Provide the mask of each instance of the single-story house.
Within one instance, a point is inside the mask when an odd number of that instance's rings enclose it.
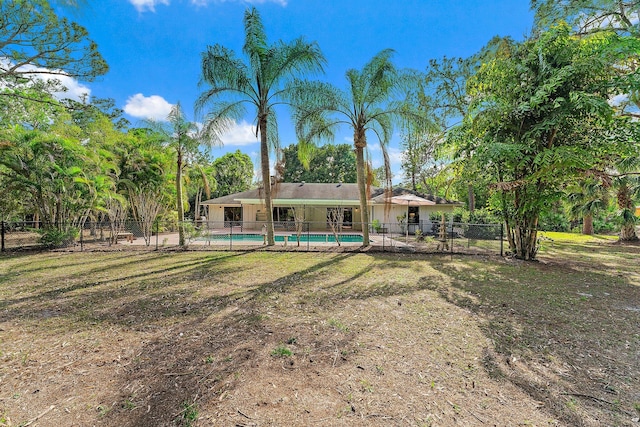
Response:
[[[330,228],[330,221],[335,221],[335,213],[339,212],[343,229],[362,230],[358,188],[356,183],[301,183],[276,183],[272,188],[273,215],[275,229],[294,230],[296,220],[308,223],[310,230],[322,231]],[[382,188],[371,187],[368,205],[370,222],[377,221],[380,225],[397,224],[400,218],[409,223],[409,231],[413,232],[417,226],[428,230],[431,224],[430,215],[438,212],[450,212],[462,203],[397,187],[388,195]],[[239,226],[244,230],[260,230],[266,222],[266,211],[262,187],[201,202],[206,206],[206,225],[212,229]]]

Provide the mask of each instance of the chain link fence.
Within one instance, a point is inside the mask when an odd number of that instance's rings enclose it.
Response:
[[[257,249],[315,251],[360,250],[363,242],[363,223],[345,223],[337,224],[329,222],[285,221],[274,222],[275,246],[267,246],[266,224],[262,222],[241,222],[237,221],[213,222],[187,221],[181,224],[174,221],[158,221],[147,225],[134,221],[125,221],[120,223],[100,222],[87,222],[81,227],[66,226],[45,230],[39,222],[20,221],[16,222],[1,222],[1,251],[6,252],[33,250],[63,249],[77,251],[104,250],[156,250],[186,248],[193,250],[253,250]],[[474,224],[450,222],[390,223],[376,222],[368,225],[370,240],[370,250],[393,252],[496,254],[504,255],[504,230],[501,224]],[[179,225],[183,228],[184,244],[180,246]]]

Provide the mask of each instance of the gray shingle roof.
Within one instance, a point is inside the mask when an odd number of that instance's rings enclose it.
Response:
[[[460,205],[463,203],[456,201],[447,199],[429,194],[422,193],[408,189],[400,187],[393,189],[390,195],[385,195],[385,190],[381,188],[376,188],[375,191],[372,189],[371,199],[376,203],[383,203],[387,197],[391,197],[398,196],[405,194],[412,194],[434,202],[437,204],[445,204]]]
[[[278,183],[272,191],[272,198],[275,202],[289,200],[326,201],[347,202],[355,204],[359,204],[359,198],[357,184],[353,183]],[[243,201],[255,201],[262,200],[264,196],[262,188],[258,188],[205,201],[201,204],[239,205]],[[404,194],[413,194],[435,202],[437,204],[459,204],[459,202],[451,201],[443,198],[417,192],[402,188],[397,188],[392,191],[392,196]],[[375,204],[383,204],[385,199],[384,189],[376,187],[371,187],[371,201]]]

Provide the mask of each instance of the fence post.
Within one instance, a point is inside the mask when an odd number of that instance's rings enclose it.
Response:
[[[307,252],[310,251],[310,223],[308,222],[306,223],[307,233]]]
[[[504,237],[504,223],[501,223],[500,226],[500,256],[503,257],[504,255],[503,247]]]
[[[450,254],[452,260],[453,253],[454,237],[454,229],[453,222],[451,222],[451,232],[450,236],[451,240],[450,249]]]
[[[233,223],[231,220],[230,225],[230,232],[229,236],[230,246],[230,250],[232,250],[233,246]]]
[[[382,251],[385,252],[385,241],[386,231],[383,231],[382,234],[383,242],[382,247]],[[387,225],[383,223],[382,225],[384,229],[385,228],[388,226]]]
[[[156,231],[155,229],[156,241],[155,249],[157,252],[158,248],[159,230],[159,221],[156,220],[155,225]]]
[[[1,249],[0,249],[3,253],[5,250],[5,223],[4,221],[0,221],[1,227],[0,225],[1,230],[0,235],[1,233],[1,239],[0,237],[1,242],[0,247],[1,245]]]
[[[80,227],[80,244],[81,252],[83,252],[83,239],[84,229],[84,225],[83,223]]]

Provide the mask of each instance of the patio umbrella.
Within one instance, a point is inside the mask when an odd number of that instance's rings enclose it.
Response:
[[[389,199],[392,204],[395,204],[411,206],[417,206],[434,205],[437,203],[435,202],[416,195],[409,193],[400,195],[394,196]]]
[[[409,206],[419,206],[436,205],[436,202],[429,200],[411,193],[406,193],[400,195],[391,197],[389,200],[391,204],[403,205],[407,205],[407,210]],[[409,216],[407,212],[406,236],[405,240],[408,241],[408,220]]]

